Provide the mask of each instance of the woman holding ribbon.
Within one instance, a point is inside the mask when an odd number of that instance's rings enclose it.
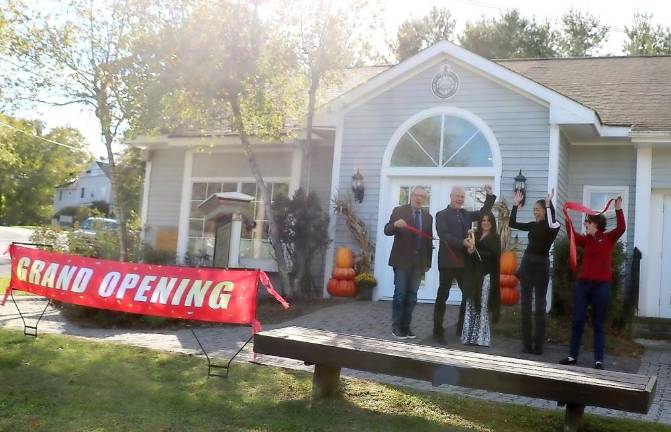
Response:
[[[534,221],[526,223],[516,222],[517,210],[524,197],[521,191],[516,192],[513,201],[514,205],[510,214],[509,227],[528,232],[528,244],[517,274],[520,280],[521,290],[522,333],[523,349],[524,353],[542,354],[545,336],[546,302],[546,296],[550,273],[549,250],[559,231],[560,225],[556,220],[552,200],[554,193],[554,189],[545,199],[536,201],[533,206]],[[534,297],[534,318],[532,322],[532,297]]]
[[[499,316],[500,295],[499,290],[499,279],[500,239],[497,233],[495,217],[490,210],[482,211],[475,231],[469,230],[467,254],[464,272],[464,285],[466,289],[465,295],[467,296],[461,339],[463,344],[472,344],[484,346],[489,346],[491,340],[490,323],[490,314],[493,321],[497,321]]]
[[[568,238],[577,245],[583,247],[582,265],[574,289],[574,306],[572,332],[569,356],[558,363],[568,365],[576,364],[579,352],[588,306],[591,305],[594,334],[594,369],[604,369],[605,325],[607,306],[609,302],[612,278],[612,254],[614,246],[626,229],[624,214],[621,208],[623,198],[619,197],[615,201],[615,209],[617,224],[615,229],[605,232],[607,222],[603,213],[593,214],[588,214],[584,222],[586,229],[586,235],[579,234],[574,231],[571,225],[567,223]]]

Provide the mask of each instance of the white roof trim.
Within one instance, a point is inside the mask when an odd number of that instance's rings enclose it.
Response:
[[[547,103],[550,107],[550,123],[563,124],[594,124],[597,128],[601,125],[595,111],[559,93],[529,79],[500,65],[447,41],[442,41],[372,78],[368,81],[333,100],[323,107],[324,111],[346,112],[352,109],[359,101],[382,87],[388,88],[405,79],[416,68],[428,62],[432,62],[438,57],[449,56],[483,72],[488,75]]]

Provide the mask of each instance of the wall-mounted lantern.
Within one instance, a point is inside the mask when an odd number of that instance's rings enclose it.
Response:
[[[352,193],[353,191],[355,201],[362,203],[364,196],[364,188],[363,177],[358,168],[357,171],[352,177]]]
[[[526,178],[522,173],[520,168],[518,175],[514,178],[514,182],[513,191],[514,192],[520,191],[523,195],[522,202],[521,200],[520,206],[524,206],[525,201],[526,197]]]

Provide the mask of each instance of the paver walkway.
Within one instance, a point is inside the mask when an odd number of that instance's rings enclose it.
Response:
[[[86,328],[66,322],[58,311],[50,306],[39,325],[39,332],[56,333],[108,342],[119,343],[168,351],[187,353],[200,353],[197,344],[189,329],[145,331],[113,329]],[[278,325],[267,325],[266,328],[296,325],[345,333],[391,339],[390,326],[390,304],[386,302],[370,302],[345,301]],[[640,359],[607,357],[606,368],[658,376],[658,386],[654,402],[648,414],[642,415],[598,408],[588,408],[587,412],[671,424],[671,343],[646,344],[646,351]],[[343,370],[343,375],[410,387],[425,391],[438,391],[496,401],[514,403],[548,409],[557,409],[556,402],[451,386],[432,387],[430,383],[415,380],[349,370]],[[201,327],[196,330],[201,341],[212,357],[224,359],[231,356],[250,335],[249,327]],[[548,345],[542,357],[520,354],[521,346],[518,341],[497,338],[491,348],[471,347],[467,348],[490,353],[550,362],[554,362],[566,355],[567,347]],[[415,310],[413,327],[418,336],[416,343],[430,344],[433,306],[428,304],[418,304]],[[24,315],[29,315],[29,324],[34,323],[36,316],[44,306],[46,299],[29,296],[16,296],[17,301]],[[4,307],[0,307],[0,326],[21,329],[23,325],[13,304],[9,301]],[[302,362],[268,356],[258,356],[256,361],[264,364],[294,369],[309,370]],[[459,343],[453,335],[458,308],[448,306],[447,324],[451,326],[448,334],[450,348],[467,349]],[[237,359],[247,361],[252,359],[251,343]],[[586,353],[581,357],[586,367],[591,360],[591,353]],[[204,360],[204,374],[207,365]]]

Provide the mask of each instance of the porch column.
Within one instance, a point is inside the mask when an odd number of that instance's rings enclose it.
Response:
[[[636,172],[635,223],[634,240],[634,244],[642,253],[640,278],[639,309],[639,314],[646,316],[657,313],[658,294],[652,290],[647,285],[649,275],[649,271],[648,267],[650,262],[649,255],[650,223],[652,172],[652,148],[650,145],[640,144],[637,147]]]
[[[178,263],[183,264],[188,247],[189,215],[191,207],[192,180],[193,158],[193,151],[188,148],[185,152],[183,173],[181,195],[178,231],[177,251],[177,259]]]
[[[558,124],[554,123],[550,125],[549,157],[548,170],[548,192],[554,189],[555,193],[553,199],[553,203],[559,215],[559,209],[557,209],[559,191],[558,189],[559,167],[560,130]],[[552,280],[550,279],[546,295],[546,312],[550,311],[552,307],[552,297],[553,293]],[[553,260],[553,255],[550,253],[550,259]],[[554,243],[551,248],[554,249]]]
[[[145,162],[145,170],[143,186],[143,192],[141,204],[141,211],[140,215],[141,221],[141,230],[140,232],[141,240],[144,244],[147,240],[146,237],[148,208],[150,189],[151,171],[152,165],[151,154],[149,150],[144,150],[143,154]]]

